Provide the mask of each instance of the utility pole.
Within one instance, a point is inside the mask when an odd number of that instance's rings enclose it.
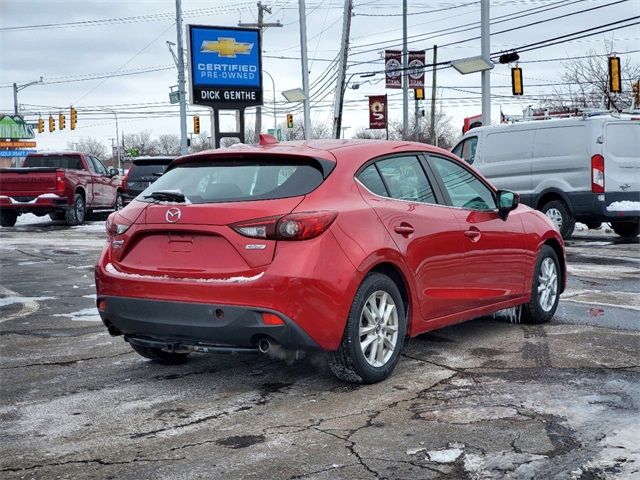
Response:
[[[403,135],[406,139],[408,135],[409,123],[408,100],[408,57],[407,34],[407,0],[403,0],[403,40],[402,63],[402,77],[403,99]]]
[[[337,139],[340,138],[344,97],[346,87],[345,82],[348,54],[350,31],[351,20],[353,4],[351,0],[345,0],[344,6],[341,51],[336,88],[336,94],[334,110],[333,137]]]
[[[490,0],[481,0],[481,56],[485,59],[489,59],[490,55]],[[482,102],[482,125],[486,126],[491,124],[491,111],[490,88],[490,70],[484,70],[481,72]]]
[[[310,109],[309,86],[309,74],[308,69],[307,46],[306,23],[306,11],[305,0],[299,0],[299,14],[300,34],[301,56],[302,79],[305,98],[303,102],[304,114],[304,139],[307,140],[310,138],[310,132],[311,128],[310,121]]]
[[[184,63],[184,55],[182,31],[182,23],[181,0],[176,0],[176,19],[177,39],[178,81],[178,85],[180,109],[180,151],[181,155],[187,155],[187,131],[186,108],[186,97]]]
[[[13,85],[14,105],[14,115],[18,115],[18,92],[30,86],[37,84],[42,84],[43,82],[43,77],[41,76],[39,81],[36,81],[21,85],[16,84],[14,81]]]
[[[431,143],[433,145],[437,145],[436,129],[435,118],[435,111],[437,90],[436,89],[436,84],[437,50],[437,45],[433,45],[433,50],[432,85],[430,126],[431,132],[430,131]]]
[[[264,29],[271,27],[281,27],[283,26],[279,21],[271,23],[264,23],[264,12],[271,14],[271,8],[264,6],[261,2],[257,2],[258,10],[258,23],[245,23],[239,22],[237,26],[242,27],[259,28],[261,37]],[[259,104],[256,108],[255,131],[255,139],[258,143],[262,127],[262,108]]]

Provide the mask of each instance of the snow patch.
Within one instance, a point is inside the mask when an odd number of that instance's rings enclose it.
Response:
[[[30,297],[12,296],[0,298],[0,307],[15,304],[24,304],[26,303],[40,301],[54,299],[54,297]]]
[[[55,314],[52,316],[61,317],[65,317],[69,318],[73,321],[79,321],[100,322],[102,321],[99,315],[96,307],[92,307],[67,314]]]
[[[438,463],[452,463],[456,461],[460,456],[463,452],[463,450],[459,448],[452,448],[443,450],[433,451],[427,452],[427,460]]]
[[[218,279],[196,278],[181,278],[171,277],[167,275],[156,275],[158,276],[134,274],[121,272],[114,267],[111,263],[108,263],[105,268],[107,272],[122,278],[137,279],[142,279],[157,280],[161,279],[174,281],[187,282],[210,283],[245,283],[255,281],[261,278],[265,274],[262,272],[257,275],[250,277],[241,276]]]
[[[634,201],[625,200],[623,201],[617,201],[612,203],[607,207],[607,211],[618,211],[616,212],[625,211],[640,211],[640,202]]]
[[[56,198],[54,199],[64,198],[52,193],[46,193],[40,195],[32,200],[27,202],[23,202],[16,200],[13,198],[8,196],[2,195],[0,195],[0,198],[4,199],[8,199],[12,204],[34,204],[40,199],[47,199]]]

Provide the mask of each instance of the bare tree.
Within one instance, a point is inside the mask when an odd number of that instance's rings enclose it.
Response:
[[[75,142],[68,142],[67,147],[71,150],[75,150],[92,155],[104,160],[107,155],[107,149],[103,143],[96,139],[91,137],[85,137]]]
[[[165,155],[180,155],[180,139],[178,135],[174,134],[163,134],[158,137],[158,153]]]
[[[431,138],[429,118],[420,116],[410,118],[409,131],[406,137],[403,132],[402,122],[398,120],[390,120],[389,127],[389,140],[407,140],[430,144],[435,144],[441,148],[450,149],[458,136],[457,131],[452,125],[451,120],[443,111],[439,110],[435,114],[437,142],[434,142]]]
[[[553,93],[541,102],[545,107],[554,108],[603,108],[621,111],[629,108],[632,102],[632,82],[640,78],[640,65],[632,61],[630,56],[621,59],[621,69],[622,93],[618,94],[609,92],[608,56],[615,53],[613,42],[606,41],[602,52],[590,49],[584,58],[568,60],[563,63],[564,72],[561,77],[564,83],[570,84],[560,88],[555,88]]]
[[[193,153],[202,151],[206,150],[211,149],[209,136],[205,132],[201,132],[200,134],[191,138],[191,143],[189,149],[188,148],[189,153]]]
[[[278,124],[278,128],[282,130],[284,140],[288,141],[295,140],[304,140],[304,123],[302,117],[295,117],[292,129],[286,128],[285,124]],[[323,139],[331,138],[331,131],[329,125],[325,123],[316,122],[311,124],[311,132],[310,139]]]
[[[365,127],[359,127],[354,134],[353,138],[360,139],[373,139],[380,140],[386,138],[386,131],[377,129],[369,129]]]
[[[132,134],[128,134],[124,136],[124,148],[132,157],[139,156],[156,155],[159,150],[157,141],[152,139],[150,129]]]

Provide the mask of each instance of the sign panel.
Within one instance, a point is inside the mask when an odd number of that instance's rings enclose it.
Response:
[[[395,50],[385,50],[385,74],[386,88],[393,88],[402,89],[402,52]]]
[[[0,158],[7,157],[26,157],[29,153],[33,153],[36,151],[34,150],[0,150]]]
[[[425,58],[425,51],[412,51],[408,53],[409,79],[409,88],[414,89],[420,87],[424,87],[425,73],[424,74]]]
[[[180,102],[180,98],[179,91],[173,91],[169,93],[169,96],[170,104],[177,104]]]
[[[256,29],[189,25],[189,61],[191,96],[191,104],[204,105],[220,109],[229,108],[244,108],[249,106],[262,105],[262,78],[260,32]]]
[[[272,129],[268,129],[267,132],[268,134],[274,136],[278,141],[282,141],[283,139],[282,135],[282,131],[279,127],[277,130]]]
[[[13,116],[9,115],[2,115],[0,118],[0,139],[7,139],[17,140],[22,139],[32,139],[36,137],[32,126],[28,124],[18,115]]]
[[[380,95],[378,96],[369,96],[369,129],[387,129],[387,95]]]
[[[31,148],[36,147],[36,142],[34,141],[6,141],[0,140],[0,148]]]

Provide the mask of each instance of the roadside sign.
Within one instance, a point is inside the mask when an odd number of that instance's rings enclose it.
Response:
[[[173,91],[169,93],[169,99],[171,104],[178,104],[180,100],[179,91]]]
[[[413,88],[424,87],[425,73],[424,74],[425,58],[425,51],[412,51],[408,53],[409,77],[409,89]]]
[[[397,50],[385,50],[385,72],[386,88],[402,88],[402,52]]]
[[[9,115],[2,115],[0,118],[0,138],[5,139],[31,139],[35,138],[35,134],[31,125],[27,124],[21,116],[17,115],[13,116]]]
[[[6,141],[0,140],[0,148],[31,148],[36,147],[36,142],[34,141]]]
[[[282,131],[279,127],[277,130],[272,129],[268,129],[267,132],[270,135],[274,136],[278,141],[282,141],[283,140]]]
[[[34,150],[0,150],[0,158],[13,157],[26,157],[29,153],[33,153],[36,151]]]
[[[260,33],[259,29],[188,25],[190,86],[190,100],[192,104],[211,106],[217,109],[228,108],[244,108],[249,106],[262,105],[262,75]]]
[[[369,96],[369,129],[387,129],[387,95],[379,95],[377,96]]]

